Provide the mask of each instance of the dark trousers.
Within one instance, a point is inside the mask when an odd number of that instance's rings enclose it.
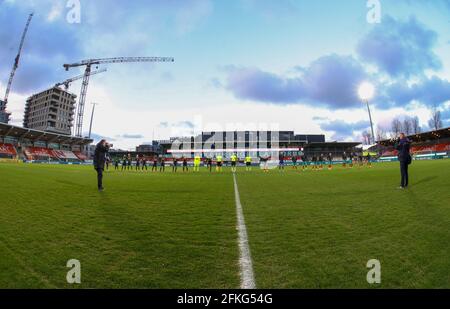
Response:
[[[102,182],[103,178],[103,169],[99,168],[96,168],[97,173],[98,189],[103,188]]]
[[[408,185],[408,165],[407,161],[400,161],[401,180],[401,186],[403,187],[407,187]]]

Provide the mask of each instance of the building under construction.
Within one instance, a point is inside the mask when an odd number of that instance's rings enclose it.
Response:
[[[10,115],[7,111],[6,113],[6,102],[0,99],[0,123],[9,123],[9,119]]]
[[[27,128],[49,132],[70,135],[73,124],[76,99],[76,95],[57,87],[53,87],[32,96],[27,99],[25,109],[23,126]]]

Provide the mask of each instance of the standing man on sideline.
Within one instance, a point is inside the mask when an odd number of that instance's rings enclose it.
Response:
[[[408,165],[411,164],[411,160],[412,160],[410,153],[410,142],[408,138],[406,137],[404,133],[400,133],[400,137],[395,147],[398,151],[398,159],[400,163],[401,179],[401,184],[399,188],[400,189],[406,189],[408,186],[409,177],[408,172]]]
[[[97,172],[98,188],[99,192],[104,190],[102,183],[103,177],[103,172],[105,167],[105,163],[107,159],[106,157],[109,150],[109,149],[112,145],[108,144],[105,139],[102,139],[96,146],[94,154],[94,158],[93,162],[94,164],[94,168]]]

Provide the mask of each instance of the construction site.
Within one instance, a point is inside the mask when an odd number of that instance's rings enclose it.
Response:
[[[95,104],[93,102],[88,135],[84,134],[83,127],[90,77],[107,71],[106,64],[120,64],[144,62],[174,62],[174,57],[129,57],[95,58],[62,65],[59,69],[67,71],[78,68],[84,69],[84,73],[59,81],[38,93],[30,94],[24,104],[23,127],[11,125],[11,114],[8,110],[8,101],[10,93],[14,85],[13,81],[20,66],[21,55],[26,52],[26,42],[28,31],[32,24],[34,14],[32,12],[28,17],[20,40],[18,49],[8,81],[4,97],[0,101],[0,122],[1,128],[0,141],[1,145],[15,145],[16,149],[26,145],[33,151],[29,156],[25,153],[26,158],[49,157],[48,151],[56,150],[73,151],[66,159],[85,159],[90,153],[88,145],[92,143],[91,135],[92,123],[94,118]],[[68,90],[72,83],[81,79],[81,89],[78,95]]]

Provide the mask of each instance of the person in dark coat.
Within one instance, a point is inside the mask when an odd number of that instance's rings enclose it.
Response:
[[[403,132],[402,134],[401,132],[398,142],[395,146],[395,147],[398,151],[398,159],[400,163],[401,178],[401,182],[400,189],[404,189],[408,187],[409,178],[408,171],[408,165],[411,164],[410,146],[410,142]]]
[[[94,164],[94,168],[97,172],[98,188],[99,192],[104,190],[102,182],[103,178],[103,172],[105,167],[105,163],[107,159],[106,156],[109,150],[110,146],[111,145],[106,142],[106,140],[102,139],[96,146],[94,154],[94,158],[93,162]]]

